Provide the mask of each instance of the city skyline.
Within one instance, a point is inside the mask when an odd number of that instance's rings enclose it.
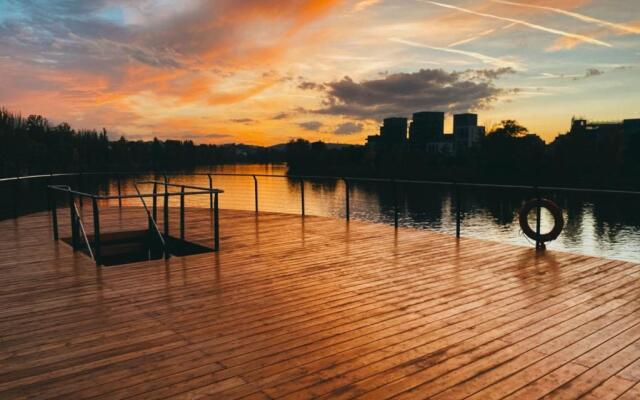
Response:
[[[181,1],[180,6],[165,0],[37,1],[0,0],[0,106],[27,114],[39,114],[83,128],[106,128],[116,136],[122,134],[131,139],[192,139],[200,143],[239,142],[262,145],[281,143],[295,137],[328,142],[360,143],[377,131],[380,120],[393,116],[410,117],[414,110],[439,110],[446,113],[445,131],[451,132],[453,113],[472,112],[482,115],[478,123],[488,128],[504,119],[515,119],[547,141],[569,130],[572,115],[593,120],[619,120],[639,117],[640,83],[635,77],[640,69],[640,24],[629,16],[640,15],[640,3],[631,0],[591,1],[587,0],[525,1],[484,0],[400,1],[365,0],[355,1],[287,1],[276,4],[256,1]]]

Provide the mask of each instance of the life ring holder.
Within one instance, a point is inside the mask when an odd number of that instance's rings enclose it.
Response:
[[[543,244],[546,242],[552,241],[558,238],[562,231],[565,223],[561,208],[554,202],[548,199],[540,198],[542,199],[533,199],[525,202],[522,206],[519,213],[519,221],[520,227],[525,235],[529,238]],[[542,233],[538,236],[535,230],[530,227],[528,219],[529,213],[538,206],[547,209],[552,215],[554,222],[553,228],[548,233]]]

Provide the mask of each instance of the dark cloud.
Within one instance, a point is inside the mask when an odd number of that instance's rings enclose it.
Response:
[[[580,77],[577,77],[571,78],[575,81],[586,79],[599,76],[604,74],[605,72],[596,68],[591,68],[587,69],[584,76]]]
[[[465,74],[472,78],[482,79],[493,80],[499,79],[502,75],[509,74],[515,74],[516,70],[511,67],[505,67],[501,68],[494,69],[474,70],[468,70]]]
[[[302,81],[297,87],[303,90],[320,90],[324,89],[324,85],[315,83],[310,81]]]
[[[587,70],[585,76],[587,78],[602,75],[604,74],[604,71],[595,68],[591,68]]]
[[[281,112],[272,117],[273,120],[280,120],[285,119],[289,117],[289,114],[285,112]]]
[[[324,123],[317,121],[305,121],[307,122],[297,123],[299,124],[297,125],[306,130],[312,131],[316,131],[322,127]]]
[[[409,116],[413,111],[428,110],[439,110],[453,112],[467,111],[486,107],[501,95],[511,91],[494,87],[491,77],[507,73],[507,70],[482,73],[483,79],[468,78],[468,72],[447,72],[441,69],[422,69],[413,73],[398,73],[390,74],[378,79],[357,82],[347,76],[340,80],[325,84],[327,95],[323,102],[323,107],[313,111],[322,114],[339,115],[362,119],[380,119],[390,115]]]
[[[257,122],[256,121],[250,118],[236,118],[234,119],[230,119],[231,122],[245,124],[251,124],[255,122]]]
[[[342,135],[348,135],[362,132],[364,128],[363,124],[359,123],[350,122],[346,122],[339,125],[337,127],[334,131],[335,134]]]

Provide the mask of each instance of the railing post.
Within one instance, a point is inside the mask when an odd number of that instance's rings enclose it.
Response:
[[[165,239],[166,241],[169,235],[169,202],[168,189],[166,175],[165,177],[165,182],[164,203],[163,211],[164,229]]]
[[[537,185],[534,187],[535,195],[537,200],[536,211],[536,250],[540,250],[544,248],[544,244],[540,239],[541,231],[540,233],[541,227],[541,197],[540,192]]]
[[[259,210],[258,195],[258,183],[257,179],[255,175],[253,175],[254,187],[254,198],[255,212],[257,216]]]
[[[70,219],[71,227],[72,240],[71,242],[73,251],[77,251],[77,237],[78,233],[77,230],[77,225],[75,209],[73,195],[73,193],[69,192],[68,200],[69,204]]]
[[[13,201],[13,212],[14,218],[17,218],[19,213],[19,205],[18,207],[19,201],[20,181],[20,177],[18,176],[14,182]]]
[[[393,188],[394,202],[394,227],[397,229],[399,225],[399,213],[398,198],[398,194],[397,183],[394,179],[393,181],[394,189]]]
[[[210,191],[209,195],[210,205],[210,210],[213,210],[213,195],[212,188],[213,190],[212,183],[212,178],[211,174],[208,174],[209,187]]]
[[[82,192],[83,190],[83,185],[82,172],[79,172],[78,175],[78,191]],[[80,207],[83,208],[83,196],[79,196],[79,199]]]
[[[156,222],[157,220],[157,184],[154,180],[153,187],[153,191],[152,208],[152,212],[153,218]]]
[[[214,195],[214,247],[214,251],[218,251],[220,247],[219,240],[219,212],[218,197],[218,193],[217,191]]]
[[[99,209],[97,199],[97,197],[93,196],[92,199],[93,212],[94,232],[94,254],[96,265],[100,266],[101,252],[100,227]]]
[[[51,207],[52,205],[51,200],[52,194],[50,190],[49,191],[49,187],[51,184],[51,180],[52,178],[50,173],[46,180],[45,186],[45,190],[47,198],[47,202],[48,210],[51,211]]]
[[[180,237],[183,241],[185,237],[185,231],[184,212],[185,197],[184,193],[185,189],[183,185],[181,188],[180,201]]]
[[[301,187],[301,215],[304,216],[305,216],[305,199],[304,184],[304,180],[303,177],[300,181]]]
[[[121,182],[120,173],[117,173],[116,176],[117,182],[118,200],[118,205],[120,209],[122,207],[121,188]]]
[[[52,216],[53,232],[53,236],[54,240],[58,240],[59,238],[58,226],[57,213],[57,207],[56,196],[52,189],[48,187],[48,191],[50,194],[50,203]]]
[[[346,203],[345,204],[346,220],[349,221],[350,219],[350,186],[348,181],[345,177],[343,179],[345,186],[345,199]]]
[[[456,212],[456,238],[460,238],[461,222],[461,202],[460,189],[458,184],[454,183],[455,196]]]

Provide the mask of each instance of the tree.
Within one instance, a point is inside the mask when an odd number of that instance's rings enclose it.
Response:
[[[523,126],[518,124],[516,120],[503,120],[498,127],[493,129],[490,135],[494,135],[513,137],[520,137],[525,136],[529,132],[527,128]]]

